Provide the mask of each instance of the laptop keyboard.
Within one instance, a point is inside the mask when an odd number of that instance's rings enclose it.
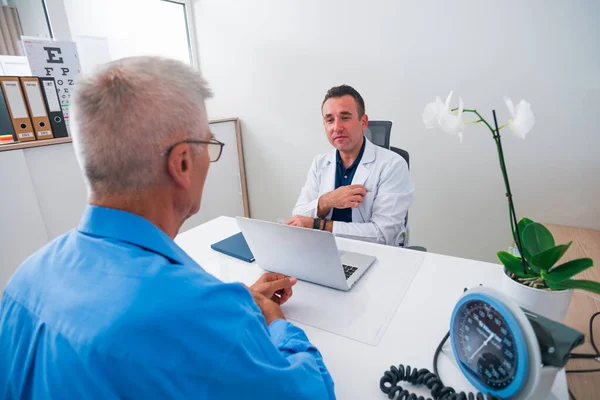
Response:
[[[343,265],[345,276],[347,280],[358,268],[356,267],[351,266],[347,265]]]

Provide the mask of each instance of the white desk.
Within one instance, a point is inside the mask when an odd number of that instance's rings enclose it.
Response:
[[[379,390],[379,381],[384,372],[392,365],[404,364],[432,370],[432,362],[435,349],[449,328],[449,320],[453,307],[465,288],[481,284],[499,288],[502,270],[499,265],[427,253],[404,298],[398,307],[379,344],[375,347],[303,324],[294,322],[304,329],[310,340],[321,352],[335,383],[335,391],[338,399],[387,399],[386,395]],[[240,231],[234,218],[220,217],[190,230],[178,236],[175,241],[196,261],[206,270],[225,281],[239,281],[251,285],[263,272],[255,263],[249,264],[213,251],[209,245]],[[383,252],[379,245],[337,238],[339,249],[380,255],[374,268],[399,268],[402,259],[410,250],[398,248],[390,252],[387,246]],[[475,391],[450,360],[441,354],[438,367],[444,384],[452,386],[458,391]],[[556,399],[569,399],[564,370],[556,378],[552,393]],[[430,395],[426,389],[406,384],[402,387],[424,396]],[[289,303],[301,300],[293,296]]]

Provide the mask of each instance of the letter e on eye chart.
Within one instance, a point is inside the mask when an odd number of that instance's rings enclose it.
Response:
[[[69,108],[71,95],[73,91],[76,78],[80,74],[81,68],[76,43],[71,41],[56,41],[29,39],[23,39],[24,49],[30,65],[31,71],[33,76],[44,77],[54,77],[58,93],[67,128],[70,133],[70,127]]]

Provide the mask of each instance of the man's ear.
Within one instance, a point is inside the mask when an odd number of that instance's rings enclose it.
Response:
[[[167,166],[168,174],[175,184],[181,188],[188,189],[191,185],[192,180],[191,175],[192,157],[190,145],[186,143],[181,143],[173,148],[168,157]]]
[[[364,113],[361,119],[361,123],[363,131],[368,128],[368,115]]]

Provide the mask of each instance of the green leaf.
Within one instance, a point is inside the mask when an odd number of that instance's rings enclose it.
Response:
[[[587,280],[573,280],[569,279],[561,282],[557,284],[560,288],[565,289],[579,289],[595,293],[600,295],[600,282],[593,281]]]
[[[525,227],[523,233],[523,245],[525,248],[532,256],[554,247],[555,247],[555,242],[553,237],[549,230],[541,224],[533,222]]]
[[[519,277],[527,277],[527,278],[536,276],[529,273],[524,273],[522,259],[511,254],[505,251],[498,251],[497,255],[499,259],[506,268],[508,270],[514,274]]]
[[[518,222],[518,229],[521,235],[521,240],[523,237],[523,233],[526,226],[535,222],[530,219],[525,217]]]
[[[545,280],[546,285],[552,290],[556,290],[554,291],[560,290],[564,290],[564,288],[560,286],[560,283],[556,283]]]
[[[544,274],[544,280],[550,283],[559,283],[574,276],[587,269],[593,266],[593,260],[589,258],[582,258],[580,259],[573,260],[553,268],[548,272]]]
[[[542,270],[546,272],[563,256],[573,242],[569,242],[568,244],[559,245],[546,250],[533,256],[530,262]]]
[[[522,245],[524,243],[523,234],[525,229],[527,225],[534,223],[535,222],[528,218],[523,217],[520,221],[519,220],[518,225],[517,224],[519,234],[521,241]],[[525,248],[522,249],[523,253],[522,255],[526,260],[530,261],[532,257],[532,254]]]
[[[541,276],[542,270],[538,267],[532,263],[529,263],[529,266],[533,273],[535,273],[536,276]]]

